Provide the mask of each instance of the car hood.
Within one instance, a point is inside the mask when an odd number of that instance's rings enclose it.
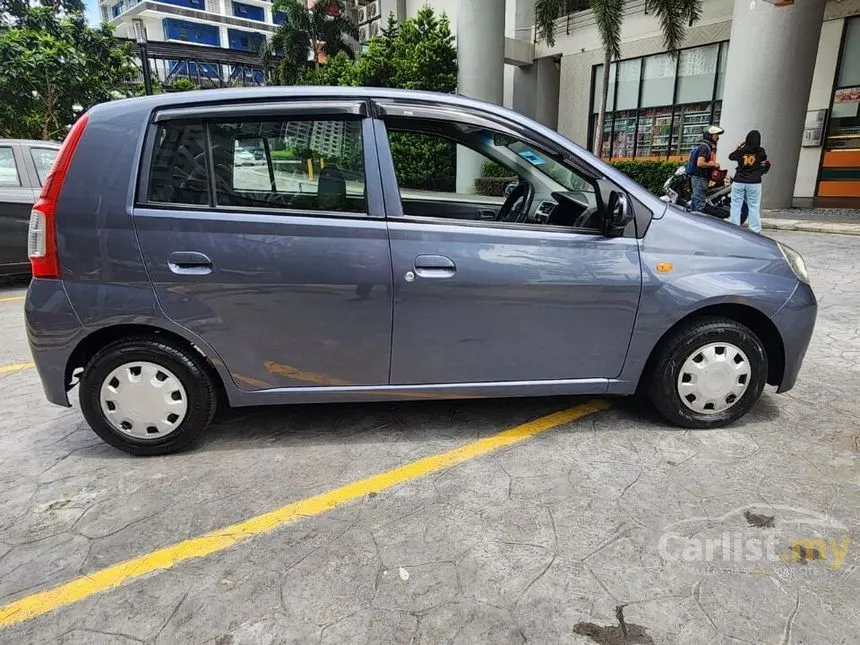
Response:
[[[656,246],[684,253],[763,259],[782,259],[782,254],[776,241],[764,235],[754,233],[745,228],[738,227],[724,220],[709,216],[692,214],[669,204],[663,217],[653,220],[645,237],[645,243],[652,248]]]

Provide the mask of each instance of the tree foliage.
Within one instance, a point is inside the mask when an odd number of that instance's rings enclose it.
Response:
[[[78,0],[53,3],[30,7],[3,0],[5,12],[0,24],[0,137],[62,139],[78,114],[95,104],[118,96],[117,91],[135,77],[136,72],[129,45],[121,44],[107,25],[94,28],[88,26],[81,10],[83,6]]]
[[[424,6],[415,17],[398,24],[391,15],[380,36],[371,39],[365,52],[355,61],[341,51],[318,69],[308,69],[298,75],[297,82],[307,85],[385,87],[453,93],[457,88],[457,54],[448,19],[444,14],[437,18],[432,8]],[[389,140],[399,184],[403,187],[420,189],[453,191],[456,183],[456,148],[453,143],[415,133],[391,132]]]
[[[318,0],[310,10],[304,0],[274,0],[273,11],[284,12],[287,21],[280,25],[269,43],[264,45],[262,53],[264,67],[271,68],[276,55],[282,56],[272,74],[275,82],[286,85],[293,85],[301,81],[306,73],[308,59],[312,60],[315,71],[320,69],[320,54],[324,53],[329,58],[341,53],[351,57],[353,52],[346,38],[357,39],[359,29],[346,16],[346,9],[344,0]]]
[[[602,146],[609,82],[609,64],[621,56],[621,39],[625,5],[624,0],[590,0],[589,4],[594,16],[604,50],[603,91],[595,134],[594,153],[599,155]],[[654,14],[660,23],[664,39],[664,45],[668,51],[677,52],[684,40],[687,26],[691,26],[701,18],[703,0],[646,0],[645,4],[646,12]],[[570,0],[535,0],[535,18],[537,37],[552,47],[555,43],[554,29],[556,20],[573,9]]]

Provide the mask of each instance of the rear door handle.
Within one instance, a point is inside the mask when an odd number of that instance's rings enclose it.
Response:
[[[415,274],[419,277],[432,279],[449,278],[454,276],[456,272],[456,265],[450,258],[439,255],[420,255],[415,258],[414,263]]]
[[[213,266],[211,259],[203,253],[194,251],[174,251],[169,254],[168,259],[168,264],[171,271],[176,274],[195,275],[205,275],[212,272]]]

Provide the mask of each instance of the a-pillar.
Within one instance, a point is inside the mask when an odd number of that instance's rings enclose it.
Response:
[[[734,168],[736,164],[728,161],[728,155],[746,135],[749,130],[759,130],[772,167],[763,184],[763,208],[786,208],[791,206],[805,121],[826,0],[798,0],[792,5],[778,7],[762,0],[735,0],[720,126],[726,131],[719,147],[719,157],[723,167]]]
[[[460,0],[457,15],[458,89],[459,94],[501,105],[503,101],[505,28],[505,0]],[[475,193],[474,179],[480,176],[482,157],[458,145],[457,158],[457,193]]]

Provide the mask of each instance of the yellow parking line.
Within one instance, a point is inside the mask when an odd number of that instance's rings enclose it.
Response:
[[[548,415],[437,455],[429,456],[396,468],[284,506],[278,509],[247,520],[161,549],[89,574],[54,588],[25,597],[0,608],[0,629],[18,623],[116,587],[125,582],[156,571],[169,569],[184,561],[203,557],[226,549],[260,534],[265,533],[306,517],[316,516],[372,492],[379,492],[397,485],[447,468],[506,446],[511,446],[561,425],[608,408],[607,402],[597,400]]]
[[[13,296],[9,297],[4,297],[0,298],[0,303],[7,302],[16,302],[25,300],[25,296]]]
[[[4,365],[0,366],[0,374],[4,374],[17,372],[28,369],[34,368],[36,365],[32,362],[24,362],[26,363],[21,363]]]

